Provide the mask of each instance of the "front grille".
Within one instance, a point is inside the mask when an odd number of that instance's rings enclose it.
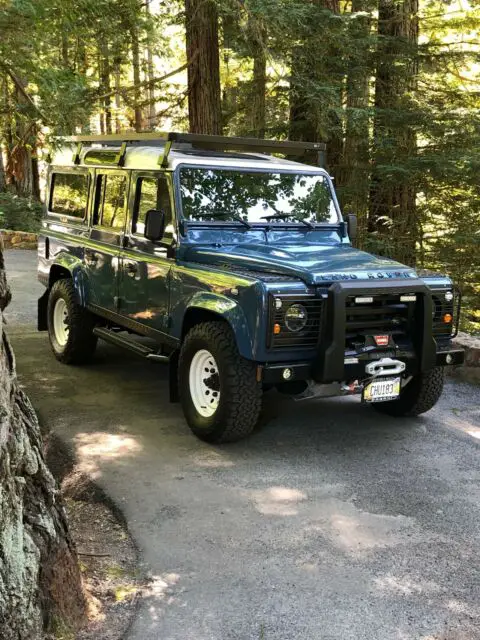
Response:
[[[433,310],[433,334],[435,338],[444,339],[449,339],[455,336],[458,331],[461,297],[458,288],[448,289],[440,291],[436,291],[432,294]],[[445,298],[446,291],[452,291],[454,295],[453,299],[449,302]],[[453,319],[451,323],[445,323],[444,318],[446,314],[450,314]]]
[[[348,347],[364,346],[368,336],[379,335],[391,335],[395,342],[409,338],[416,302],[401,302],[400,297],[405,294],[396,293],[372,294],[373,302],[369,303],[357,303],[354,299],[363,297],[362,293],[348,296],[346,302],[346,343]]]
[[[269,335],[268,343],[270,348],[277,349],[302,349],[313,348],[317,346],[322,323],[323,307],[322,300],[315,298],[290,297],[272,296],[270,302],[270,312]],[[293,332],[288,329],[285,322],[285,314],[288,308],[294,304],[301,304],[306,308],[308,315],[306,327],[302,330],[297,332]],[[275,324],[280,325],[280,334],[274,334],[273,328]],[[274,302],[278,299],[282,299],[282,307],[278,310]]]

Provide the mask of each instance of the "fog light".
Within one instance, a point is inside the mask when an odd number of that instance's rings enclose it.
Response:
[[[282,373],[282,376],[284,380],[289,380],[292,378],[293,374],[292,370],[289,368],[285,368]]]
[[[447,364],[451,364],[451,363],[453,360],[453,358],[451,354],[447,354],[445,359]]]
[[[365,296],[361,297],[355,297],[355,303],[358,304],[366,304],[373,303],[373,297],[368,296]]]
[[[444,323],[449,324],[452,322],[453,318],[451,314],[447,313],[443,316],[443,319]]]

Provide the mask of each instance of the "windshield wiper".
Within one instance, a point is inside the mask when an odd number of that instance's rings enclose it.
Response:
[[[276,219],[281,219],[294,218],[294,220],[299,222],[303,224],[309,228],[310,229],[314,229],[314,225],[311,223],[309,221],[292,216],[292,214],[284,213],[277,213],[266,216],[263,216],[262,219],[266,219],[268,221]]]
[[[247,228],[250,229],[252,228],[250,224],[241,217],[240,215],[228,213],[229,214],[223,213],[202,213],[202,217],[217,219],[226,218],[227,216],[233,220],[240,223]]]

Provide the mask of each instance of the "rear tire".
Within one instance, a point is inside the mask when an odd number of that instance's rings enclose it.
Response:
[[[73,283],[69,278],[56,281],[50,291],[47,310],[48,331],[50,342],[54,355],[60,362],[68,364],[81,364],[90,361],[96,348],[97,338],[93,333],[95,322],[95,317],[77,302],[77,296]]]
[[[444,383],[444,367],[437,367],[433,369],[416,375],[404,388],[401,392],[400,397],[396,400],[385,402],[373,403],[372,405],[375,410],[381,413],[396,417],[414,417],[429,411],[437,402],[442,394]]]
[[[261,408],[262,386],[256,379],[256,364],[240,357],[234,335],[229,326],[223,322],[206,322],[193,327],[187,335],[181,348],[178,366],[179,395],[186,420],[193,433],[202,440],[212,443],[230,442],[242,439],[252,432],[258,420]]]

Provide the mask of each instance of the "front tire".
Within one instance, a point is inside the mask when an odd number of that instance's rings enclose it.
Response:
[[[381,413],[396,417],[414,417],[429,411],[437,402],[442,394],[444,383],[444,367],[437,367],[433,369],[416,375],[403,389],[398,399],[386,402],[373,403],[372,405],[375,410]]]
[[[179,391],[180,399],[187,422],[193,433],[202,440],[212,443],[230,442],[242,439],[252,432],[258,420],[261,407],[262,390],[261,383],[257,382],[255,364],[240,356],[233,333],[228,325],[222,322],[206,322],[198,325],[191,329],[184,340],[180,353],[178,367]]]
[[[54,355],[60,362],[68,364],[81,364],[90,361],[96,348],[97,338],[93,333],[95,321],[94,316],[77,302],[77,297],[73,283],[69,278],[56,281],[50,291],[47,310],[48,331],[50,342]]]

